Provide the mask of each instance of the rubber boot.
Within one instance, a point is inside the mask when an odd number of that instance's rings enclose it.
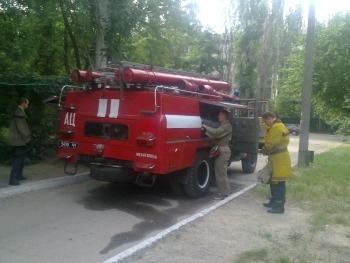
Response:
[[[263,206],[268,208],[272,208],[274,204],[274,202],[271,198],[270,201],[266,203],[263,203]]]
[[[267,199],[269,199],[269,202],[265,203],[263,203],[263,206],[268,208],[272,208],[275,198],[272,196],[271,196]]]
[[[282,201],[274,201],[270,209],[267,210],[268,213],[279,214],[284,214],[284,202]]]

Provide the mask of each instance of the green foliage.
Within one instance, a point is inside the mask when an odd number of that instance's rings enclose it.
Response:
[[[293,10],[289,10],[284,22],[284,29],[279,36],[278,47],[279,55],[277,58],[279,62],[278,72],[278,76],[274,83],[273,92],[274,96],[273,97],[271,110],[277,113],[279,117],[300,117],[301,107],[301,88],[303,85],[303,76],[299,72],[303,72],[305,36],[301,34],[302,22],[302,6],[298,6]]]
[[[259,44],[264,33],[264,28],[266,23],[268,11],[267,1],[240,1],[236,11],[241,23],[238,24],[236,30],[236,38],[234,44],[237,72],[236,70],[235,79],[238,84],[238,88],[241,93],[241,97],[246,98],[250,98],[255,97],[258,77],[257,70],[259,59]]]
[[[292,50],[297,38],[300,36],[302,27],[302,8],[298,4],[295,9],[290,9],[286,16],[283,15],[284,9],[284,1],[272,1],[272,5],[268,0],[250,1],[233,0],[232,2],[237,4],[235,11],[238,20],[233,28],[234,39],[233,44],[235,68],[235,74],[234,79],[237,83],[236,87],[240,90],[242,98],[256,97],[261,101],[267,101],[279,94],[280,81],[284,78],[281,69],[287,67],[286,61]]]
[[[34,1],[24,0],[22,1],[7,1],[0,10],[0,47],[0,71],[6,73],[14,73],[33,72],[43,75],[60,75],[64,73],[68,74],[74,68],[84,69],[93,67],[97,43],[97,37],[100,26],[99,22],[100,8],[98,1],[71,1],[67,0],[51,1]],[[104,37],[107,48],[105,52],[108,60],[126,60],[187,70],[194,70],[198,72],[210,73],[215,70],[222,73],[224,62],[219,59],[218,40],[216,35],[208,32],[202,32],[201,27],[196,17],[196,7],[191,1],[184,5],[183,1],[169,0],[135,1],[121,0],[119,1],[108,1],[108,21]],[[10,41],[13,45],[4,45]]]
[[[313,90],[312,105],[313,115],[318,116],[329,125],[337,129],[338,133],[346,135],[350,134],[350,109],[349,105],[350,97],[350,88],[348,78],[348,74],[350,67],[347,59],[350,53],[350,46],[347,40],[350,30],[350,14],[340,14],[333,17],[325,24],[317,24],[315,39],[314,69],[312,89]],[[301,111],[300,107],[302,90],[304,82],[304,71],[305,37],[301,37],[297,42],[290,57],[286,61],[286,66],[282,72],[284,77],[278,96],[275,101],[276,112],[281,116],[286,117],[295,117],[299,116]]]
[[[202,31],[194,14],[195,6],[190,4],[184,7],[181,6],[179,1],[165,1],[160,5],[155,4],[160,1],[151,1],[146,4],[141,5],[145,21],[137,25],[125,52],[125,57],[130,58],[131,61],[137,61],[143,63],[174,68],[208,74],[217,71],[222,74],[223,67],[225,63],[220,57],[220,50],[218,44],[220,40],[219,36],[208,31]]]
[[[16,70],[20,66],[18,58],[21,54],[21,51],[19,46],[21,38],[21,34],[18,34],[17,28],[19,28],[21,24],[21,17],[24,15],[22,10],[9,6],[5,5],[1,4],[5,11],[0,11],[0,72],[10,72]]]
[[[350,54],[350,45],[348,39],[350,32],[350,13],[343,15],[337,15],[328,21],[327,25],[320,25],[317,30],[315,52],[315,66],[314,82],[313,86],[314,94],[315,110],[318,115],[325,119],[327,123],[338,127],[338,132],[342,134],[350,134],[350,93],[349,74],[350,66],[348,62],[348,58]]]
[[[52,76],[44,77],[33,73],[28,75],[22,74],[15,74],[0,75],[0,97],[1,101],[0,108],[0,127],[1,131],[0,136],[0,143],[2,147],[0,149],[0,162],[5,162],[9,159],[11,150],[10,148],[6,146],[7,129],[11,118],[14,111],[17,106],[17,102],[18,98],[24,96],[28,98],[30,102],[29,108],[27,109],[28,123],[32,133],[32,140],[30,143],[31,153],[31,157],[44,154],[46,148],[55,148],[55,138],[57,131],[59,109],[57,105],[47,105],[43,103],[43,100],[50,96],[59,94],[61,87],[69,82],[66,77]]]
[[[61,73],[60,53],[60,48],[62,44],[63,27],[59,19],[59,12],[57,12],[57,6],[54,1],[20,1],[20,5],[17,1],[10,1],[5,9],[0,11],[0,31],[5,31],[0,34],[4,39],[0,42],[7,45],[2,46],[0,43],[0,53],[3,59],[0,60],[0,69],[2,73],[6,73],[35,72],[40,74],[49,75]]]
[[[204,32],[200,34],[192,35],[192,43],[188,47],[189,49],[188,56],[185,57],[184,66],[185,69],[193,71],[204,74],[209,74],[216,71],[222,74],[223,67],[226,63],[220,57],[220,51],[218,44],[220,41],[219,35],[215,35],[208,31],[204,31]]]
[[[285,61],[286,67],[280,71],[284,77],[282,82],[280,83],[280,87],[278,95],[274,101],[274,109],[277,114],[281,117],[300,117],[301,107],[301,103],[302,99],[301,96],[304,78],[302,73],[304,72],[304,59],[305,47],[304,49],[305,41],[305,36],[300,36],[297,41],[296,46],[292,49],[291,56]]]
[[[10,163],[12,159],[12,151],[11,147],[8,146],[6,142],[7,130],[6,128],[2,127],[0,129],[0,163],[9,164],[11,164]]]

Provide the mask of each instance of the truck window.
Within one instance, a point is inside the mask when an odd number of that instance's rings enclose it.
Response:
[[[107,123],[91,122],[87,122],[85,123],[84,132],[85,136],[90,137],[96,137],[113,139],[118,140],[127,140],[128,138],[128,126],[121,124]]]
[[[216,128],[220,126],[220,124],[217,117],[219,113],[220,109],[222,109],[223,108],[214,105],[201,103],[199,104],[200,108],[200,116],[202,120],[203,124],[209,125],[210,126]]]

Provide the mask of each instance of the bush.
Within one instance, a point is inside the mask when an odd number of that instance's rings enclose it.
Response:
[[[6,142],[7,130],[8,129],[1,129],[0,136],[0,163],[3,164],[9,165],[11,163],[12,157],[12,147],[8,146]]]

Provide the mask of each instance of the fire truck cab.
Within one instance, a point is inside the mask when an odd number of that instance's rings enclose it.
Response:
[[[74,85],[66,85],[61,90],[58,104],[61,108],[59,128],[58,157],[65,161],[65,173],[74,175],[80,162],[88,162],[90,169],[90,177],[96,180],[111,182],[130,182],[145,186],[153,186],[156,180],[167,180],[173,191],[197,198],[207,194],[214,177],[213,160],[209,158],[209,152],[212,146],[212,139],[208,138],[202,128],[203,123],[214,127],[219,125],[217,117],[220,110],[225,108],[230,114],[230,121],[233,127],[231,162],[241,161],[244,174],[254,172],[257,160],[259,124],[251,100],[242,100],[224,93],[231,88],[228,82],[204,75],[122,61],[113,63],[111,67],[98,71],[73,71],[71,77]]]

